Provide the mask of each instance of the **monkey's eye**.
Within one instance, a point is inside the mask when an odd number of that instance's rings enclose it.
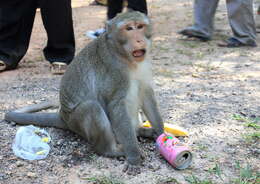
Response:
[[[125,28],[127,29],[125,30],[129,31],[134,29],[133,28],[129,26]]]
[[[139,25],[138,24],[137,29],[141,29],[145,26],[143,25]]]

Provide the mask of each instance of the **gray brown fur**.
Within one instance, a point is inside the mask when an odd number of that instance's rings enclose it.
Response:
[[[56,127],[69,129],[85,138],[94,148],[96,152],[105,156],[125,156],[128,163],[128,170],[134,169],[140,165],[141,161],[141,155],[137,141],[137,136],[156,137],[163,132],[163,126],[161,117],[155,100],[151,82],[151,73],[150,64],[147,59],[135,67],[130,67],[131,62],[121,44],[127,41],[117,35],[117,28],[118,22],[127,21],[143,21],[150,20],[144,15],[137,12],[133,12],[120,15],[107,24],[107,32],[89,44],[79,53],[68,67],[62,79],[60,89],[60,107],[59,114],[52,121]],[[142,109],[153,127],[149,129],[141,128],[138,122],[138,109]],[[145,34],[145,40],[150,42],[151,32],[151,26],[148,22]],[[16,120],[19,124],[20,120],[15,117],[17,113],[12,112],[6,114],[6,120]],[[28,116],[39,113],[22,113],[28,121]],[[37,119],[33,118],[37,125],[45,126],[44,122],[37,123]],[[49,122],[47,125],[51,126]]]

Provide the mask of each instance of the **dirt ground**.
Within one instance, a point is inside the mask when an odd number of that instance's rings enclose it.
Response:
[[[70,132],[46,127],[52,138],[50,155],[46,159],[37,161],[28,161],[17,158],[13,153],[11,147],[14,137],[19,126],[2,121],[4,114],[8,110],[43,101],[58,98],[59,83],[62,76],[53,76],[49,69],[49,63],[45,61],[42,52],[46,42],[46,36],[38,11],[35,22],[29,50],[17,70],[0,73],[0,177],[0,184],[83,184],[88,183],[165,184],[212,184],[229,184],[233,183],[242,184],[260,184],[260,159],[260,133],[259,129],[260,123],[260,48],[220,48],[216,46],[218,42],[228,37],[231,33],[227,18],[225,1],[221,1],[215,18],[216,31],[212,41],[208,42],[188,41],[177,34],[178,31],[192,23],[192,0],[148,0],[149,13],[154,25],[154,31],[152,55],[155,89],[160,109],[165,122],[176,124],[187,129],[190,135],[182,140],[192,149],[193,157],[193,162],[190,168],[180,171],[173,169],[157,152],[153,142],[144,139],[139,142],[146,156],[142,169],[142,173],[136,176],[129,176],[122,172],[124,161],[97,156],[81,138]],[[106,7],[89,5],[90,1],[73,0],[73,12],[77,51],[81,50],[91,40],[84,35],[87,30],[94,30],[102,27],[106,16]],[[260,46],[260,38],[258,34],[257,41]]]

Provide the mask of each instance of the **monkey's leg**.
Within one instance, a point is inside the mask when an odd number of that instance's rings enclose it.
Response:
[[[157,104],[154,95],[153,89],[148,87],[147,87],[144,94],[145,94],[143,98],[143,104],[142,108],[147,118],[150,122],[154,131],[154,136],[155,138],[162,134],[164,130],[163,129],[163,122],[161,116],[157,107]]]
[[[86,138],[88,142],[92,145],[94,150],[99,154],[109,157],[117,157],[124,156],[121,146],[117,142],[113,133],[110,122],[108,118],[101,105],[96,101],[88,101],[81,104],[77,107],[73,113],[71,118],[70,123],[74,132],[79,133]]]
[[[138,116],[139,114],[139,125],[140,123],[141,127],[138,127],[137,134],[139,136],[147,138],[154,138],[154,129],[150,127],[149,128],[147,127],[142,127],[143,122],[144,122],[148,119],[147,118],[143,112],[144,111],[139,111]]]

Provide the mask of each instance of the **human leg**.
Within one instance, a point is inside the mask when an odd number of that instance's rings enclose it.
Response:
[[[125,1],[121,0],[107,0],[107,20],[109,20],[115,17],[117,14],[122,12],[123,8],[123,2]],[[105,28],[100,28],[94,31],[88,31],[86,32],[86,36],[87,36],[92,39],[96,39],[98,37],[106,31]]]
[[[107,19],[109,20],[115,17],[118,13],[122,12],[123,6],[123,0],[108,0],[107,11]]]
[[[45,0],[40,3],[40,5],[43,23],[47,33],[48,39],[47,45],[43,51],[46,59],[51,63],[58,62],[68,64],[72,61],[75,53],[75,43],[73,26],[72,15],[71,0]]]
[[[1,59],[0,67],[0,71],[15,69],[22,58],[25,54],[28,48],[32,29],[33,24],[36,10],[37,4],[34,0],[23,0],[25,1],[17,0],[10,1],[4,0],[0,4],[0,61]]]
[[[146,0],[128,0],[128,5],[127,7],[132,10],[137,11],[139,11],[147,15],[148,13],[147,5]]]
[[[256,46],[256,31],[254,18],[253,11],[253,0],[227,0],[227,7],[229,22],[234,36],[231,38],[241,43],[241,46]]]
[[[193,26],[186,28],[179,32],[180,34],[185,35],[189,37],[196,37],[202,40],[202,41],[206,41],[210,39],[212,35],[214,27],[214,18],[215,14],[218,4],[219,0],[195,0],[194,3],[194,22]]]
[[[257,33],[260,33],[260,1],[258,1],[258,6],[256,14],[256,25]]]
[[[108,0],[107,7],[107,19],[109,20],[113,18],[119,13],[121,13],[123,9],[124,1],[122,0]],[[128,9],[136,11],[139,11],[145,14],[149,13],[148,12],[147,9],[147,5],[146,0],[128,0]],[[95,31],[89,31],[85,34],[89,37],[93,39],[97,38],[99,36],[106,31],[105,30],[104,28],[100,28],[102,29],[98,29]]]

